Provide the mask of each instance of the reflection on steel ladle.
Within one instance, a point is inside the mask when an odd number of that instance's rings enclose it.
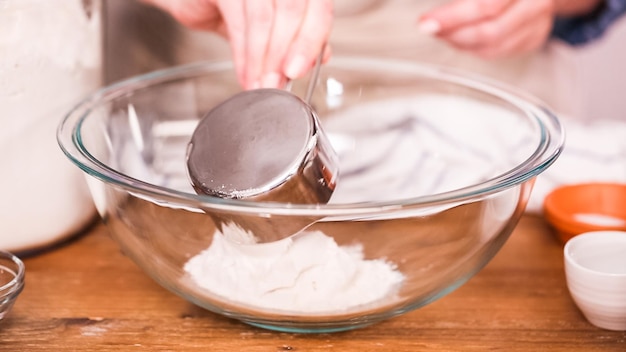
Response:
[[[202,118],[191,137],[187,152],[187,166],[190,180],[197,193],[231,199],[240,199],[261,202],[276,202],[298,204],[315,204],[328,202],[334,190],[338,171],[337,157],[322,129],[316,114],[309,103],[318,76],[321,59],[321,54],[317,61],[306,95],[306,101],[286,91],[275,89],[258,89],[241,92],[215,107]],[[251,211],[249,215],[232,215],[204,209],[213,218],[220,229],[224,226],[234,224],[254,235],[256,243],[273,242],[290,236],[307,227],[317,219],[303,219],[301,223],[280,216],[266,217]]]

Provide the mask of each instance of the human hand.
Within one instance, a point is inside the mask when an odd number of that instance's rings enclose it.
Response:
[[[216,32],[229,39],[239,83],[246,89],[263,87],[270,88],[278,88],[284,85],[288,79],[294,79],[302,76],[312,68],[320,51],[324,50],[324,62],[329,58],[330,50],[325,45],[330,34],[332,22],[332,0],[142,0],[159,7],[168,12],[181,23],[191,28]]]
[[[422,15],[420,19],[420,29],[441,39],[462,50],[470,52],[485,58],[499,58],[529,52],[537,49],[542,46],[548,37],[551,29],[554,13],[554,0],[455,0]]]
[[[555,15],[562,14],[581,14],[594,9],[603,0],[455,0],[422,15],[419,20],[420,29],[441,39],[458,48],[485,58],[499,58],[532,52],[544,45],[550,35]]]

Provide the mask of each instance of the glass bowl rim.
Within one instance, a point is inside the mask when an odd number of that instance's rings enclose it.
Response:
[[[4,299],[8,296],[13,296],[19,294],[22,290],[25,277],[25,265],[21,259],[15,255],[9,252],[0,249],[0,259],[4,260],[11,263],[16,267],[14,271],[8,268],[13,276],[13,278],[4,284],[0,286],[0,299]]]
[[[534,152],[520,164],[484,182],[446,192],[391,201],[331,204],[299,204],[268,202],[255,202],[188,193],[148,183],[123,174],[105,165],[90,154],[81,142],[80,131],[82,124],[94,109],[134,91],[167,82],[192,78],[208,73],[232,69],[231,61],[202,61],[158,70],[119,81],[99,89],[78,103],[64,116],[57,129],[57,141],[64,154],[85,173],[106,183],[110,183],[142,197],[163,205],[197,210],[208,209],[241,213],[297,216],[380,215],[384,213],[406,210],[425,209],[453,204],[458,204],[497,193],[527,181],[541,173],[555,161],[563,150],[565,135],[564,127],[550,110],[536,98],[502,83],[458,69],[435,65],[394,59],[353,56],[332,57],[326,66],[354,69],[361,67],[408,72],[432,79],[474,89],[503,100],[522,111],[539,126],[541,138]]]

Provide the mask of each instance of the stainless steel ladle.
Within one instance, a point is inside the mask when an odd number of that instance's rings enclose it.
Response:
[[[244,91],[235,95],[209,111],[198,124],[191,138],[187,152],[187,166],[190,180],[197,193],[231,199],[299,204],[315,204],[328,202],[334,190],[338,172],[338,162],[335,153],[322,129],[317,116],[309,103],[319,74],[322,57],[321,53],[317,60],[304,100],[287,91],[276,89],[259,89]],[[317,219],[308,218],[295,221],[293,217],[282,216],[236,215],[206,209],[207,213],[211,215],[220,229],[232,224],[252,233],[257,243],[273,242],[291,236],[307,227]]]

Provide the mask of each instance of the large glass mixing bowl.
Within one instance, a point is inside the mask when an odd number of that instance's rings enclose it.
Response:
[[[135,263],[165,288],[208,310],[258,326],[282,331],[323,332],[353,329],[406,313],[444,296],[468,280],[497,253],[522,216],[536,176],[552,164],[561,152],[564,136],[559,120],[539,102],[505,87],[446,69],[413,63],[363,58],[338,57],[323,66],[312,103],[340,159],[340,174],[335,192],[328,205],[302,205],[228,200],[195,194],[187,178],[185,155],[188,141],[198,120],[214,106],[240,90],[229,62],[199,63],[152,73],[109,86],[80,103],[62,122],[57,134],[62,150],[86,175],[97,207],[112,236]],[[270,245],[233,245],[225,235],[238,227],[227,225],[218,232],[212,218],[271,221],[281,225],[304,220],[314,222],[304,234]],[[302,97],[308,82],[306,77],[293,83],[292,91]]]

